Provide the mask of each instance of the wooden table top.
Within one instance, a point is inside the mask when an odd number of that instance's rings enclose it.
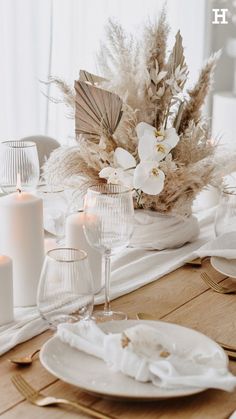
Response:
[[[205,419],[211,418],[218,419],[228,418],[232,411],[236,409],[236,390],[232,393],[216,390],[209,390],[190,397],[152,402],[122,402],[107,400],[89,395],[75,387],[62,382],[47,372],[41,365],[37,358],[30,367],[19,368],[10,364],[8,358],[14,355],[25,355],[39,348],[53,333],[48,331],[16,347],[0,358],[0,416],[7,419],[12,418],[36,419],[45,418],[87,418],[85,414],[79,414],[71,408],[59,407],[42,408],[31,405],[23,399],[11,382],[11,376],[18,371],[35,387],[46,394],[77,400],[102,412],[111,415],[116,418],[135,419],[165,419],[169,418],[188,419],[192,418]],[[227,285],[231,281],[212,269],[209,262],[204,262],[203,266],[199,268],[185,266],[158,280],[112,302],[112,308],[125,310],[131,318],[135,318],[137,312],[145,312],[155,315],[158,319],[186,326],[202,332],[216,340],[236,346],[236,295],[224,295],[218,294],[209,289],[200,278],[200,273],[205,270],[218,282]],[[230,361],[230,369],[236,376],[236,361]]]

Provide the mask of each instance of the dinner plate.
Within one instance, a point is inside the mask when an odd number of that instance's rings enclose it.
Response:
[[[219,257],[214,257],[211,257],[211,263],[214,269],[215,269],[222,274],[230,277],[236,279],[236,259],[227,259]]]
[[[83,390],[98,396],[112,399],[133,400],[154,400],[185,396],[195,394],[205,390],[197,387],[172,389],[166,389],[155,386],[151,383],[142,383],[120,373],[115,373],[110,370],[102,360],[77,350],[64,343],[55,335],[45,343],[40,352],[40,360],[43,366],[52,374],[63,381],[76,386]],[[130,327],[139,324],[147,324],[166,334],[173,339],[177,350],[186,353],[199,351],[206,356],[210,356],[218,354],[218,366],[226,367],[228,363],[228,359],[221,347],[208,337],[196,331],[177,325],[164,322],[152,321],[128,320],[126,321],[117,321],[104,323],[100,325],[101,329],[107,333],[114,333],[121,332]]]

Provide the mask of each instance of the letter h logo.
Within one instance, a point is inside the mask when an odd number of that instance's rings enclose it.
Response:
[[[213,19],[212,24],[228,24],[226,17],[228,10],[229,9],[212,9],[213,13],[214,21]]]

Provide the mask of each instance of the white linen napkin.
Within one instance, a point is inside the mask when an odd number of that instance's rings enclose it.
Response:
[[[203,246],[199,249],[196,252],[199,257],[211,256],[215,256],[224,258],[229,259],[236,259],[236,232],[232,231],[224,234],[209,242]]]
[[[229,419],[236,419],[236,410],[231,414],[233,415],[230,415]]]
[[[41,333],[48,329],[48,324],[43,320],[42,320],[36,307],[22,308],[19,307],[14,309],[14,321],[5,325],[0,327],[0,356],[18,344],[24,342]]]
[[[141,382],[151,382],[156,386],[169,389],[184,387],[215,388],[228,391],[232,391],[236,386],[236,377],[231,374],[219,361],[219,353],[212,353],[207,357],[196,348],[192,353],[184,354],[179,353],[169,336],[148,325],[139,325],[126,329],[124,333],[106,334],[92,321],[85,321],[72,324],[62,324],[58,326],[57,335],[62,341],[79,350],[104,360],[107,365],[115,372],[120,372]]]

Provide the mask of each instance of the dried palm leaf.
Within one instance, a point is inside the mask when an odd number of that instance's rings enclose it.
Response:
[[[93,74],[88,72],[85,70],[80,70],[79,75],[79,81],[85,82],[89,82],[90,83],[93,85],[98,85],[105,81],[107,81],[108,80],[104,78]]]
[[[167,73],[165,78],[163,81],[166,85],[164,93],[159,102],[158,111],[157,109],[156,115],[155,124],[157,128],[164,124],[164,120],[166,124],[168,118],[172,100],[174,95],[178,93],[183,90],[187,77],[188,71],[187,66],[185,60],[184,51],[182,41],[182,37],[179,30],[175,38],[175,43],[171,53],[169,57],[168,62],[166,67]]]
[[[175,75],[175,70],[179,67],[180,70],[184,69],[184,73],[187,73],[187,66],[185,61],[184,50],[182,40],[183,40],[179,30],[178,31],[175,38],[175,43],[172,51],[169,57],[167,67],[168,69],[167,78],[169,78]],[[186,79],[181,82],[183,86],[186,80]]]
[[[178,132],[182,116],[184,108],[184,102],[181,102],[180,104],[174,120],[173,126],[174,126],[177,132]]]
[[[112,137],[120,121],[122,114],[122,101],[119,96],[115,94],[86,83],[87,82],[75,81],[76,99],[76,109],[75,114],[76,132],[77,136],[81,134],[88,137],[99,143],[101,135],[103,135],[108,138]]]

